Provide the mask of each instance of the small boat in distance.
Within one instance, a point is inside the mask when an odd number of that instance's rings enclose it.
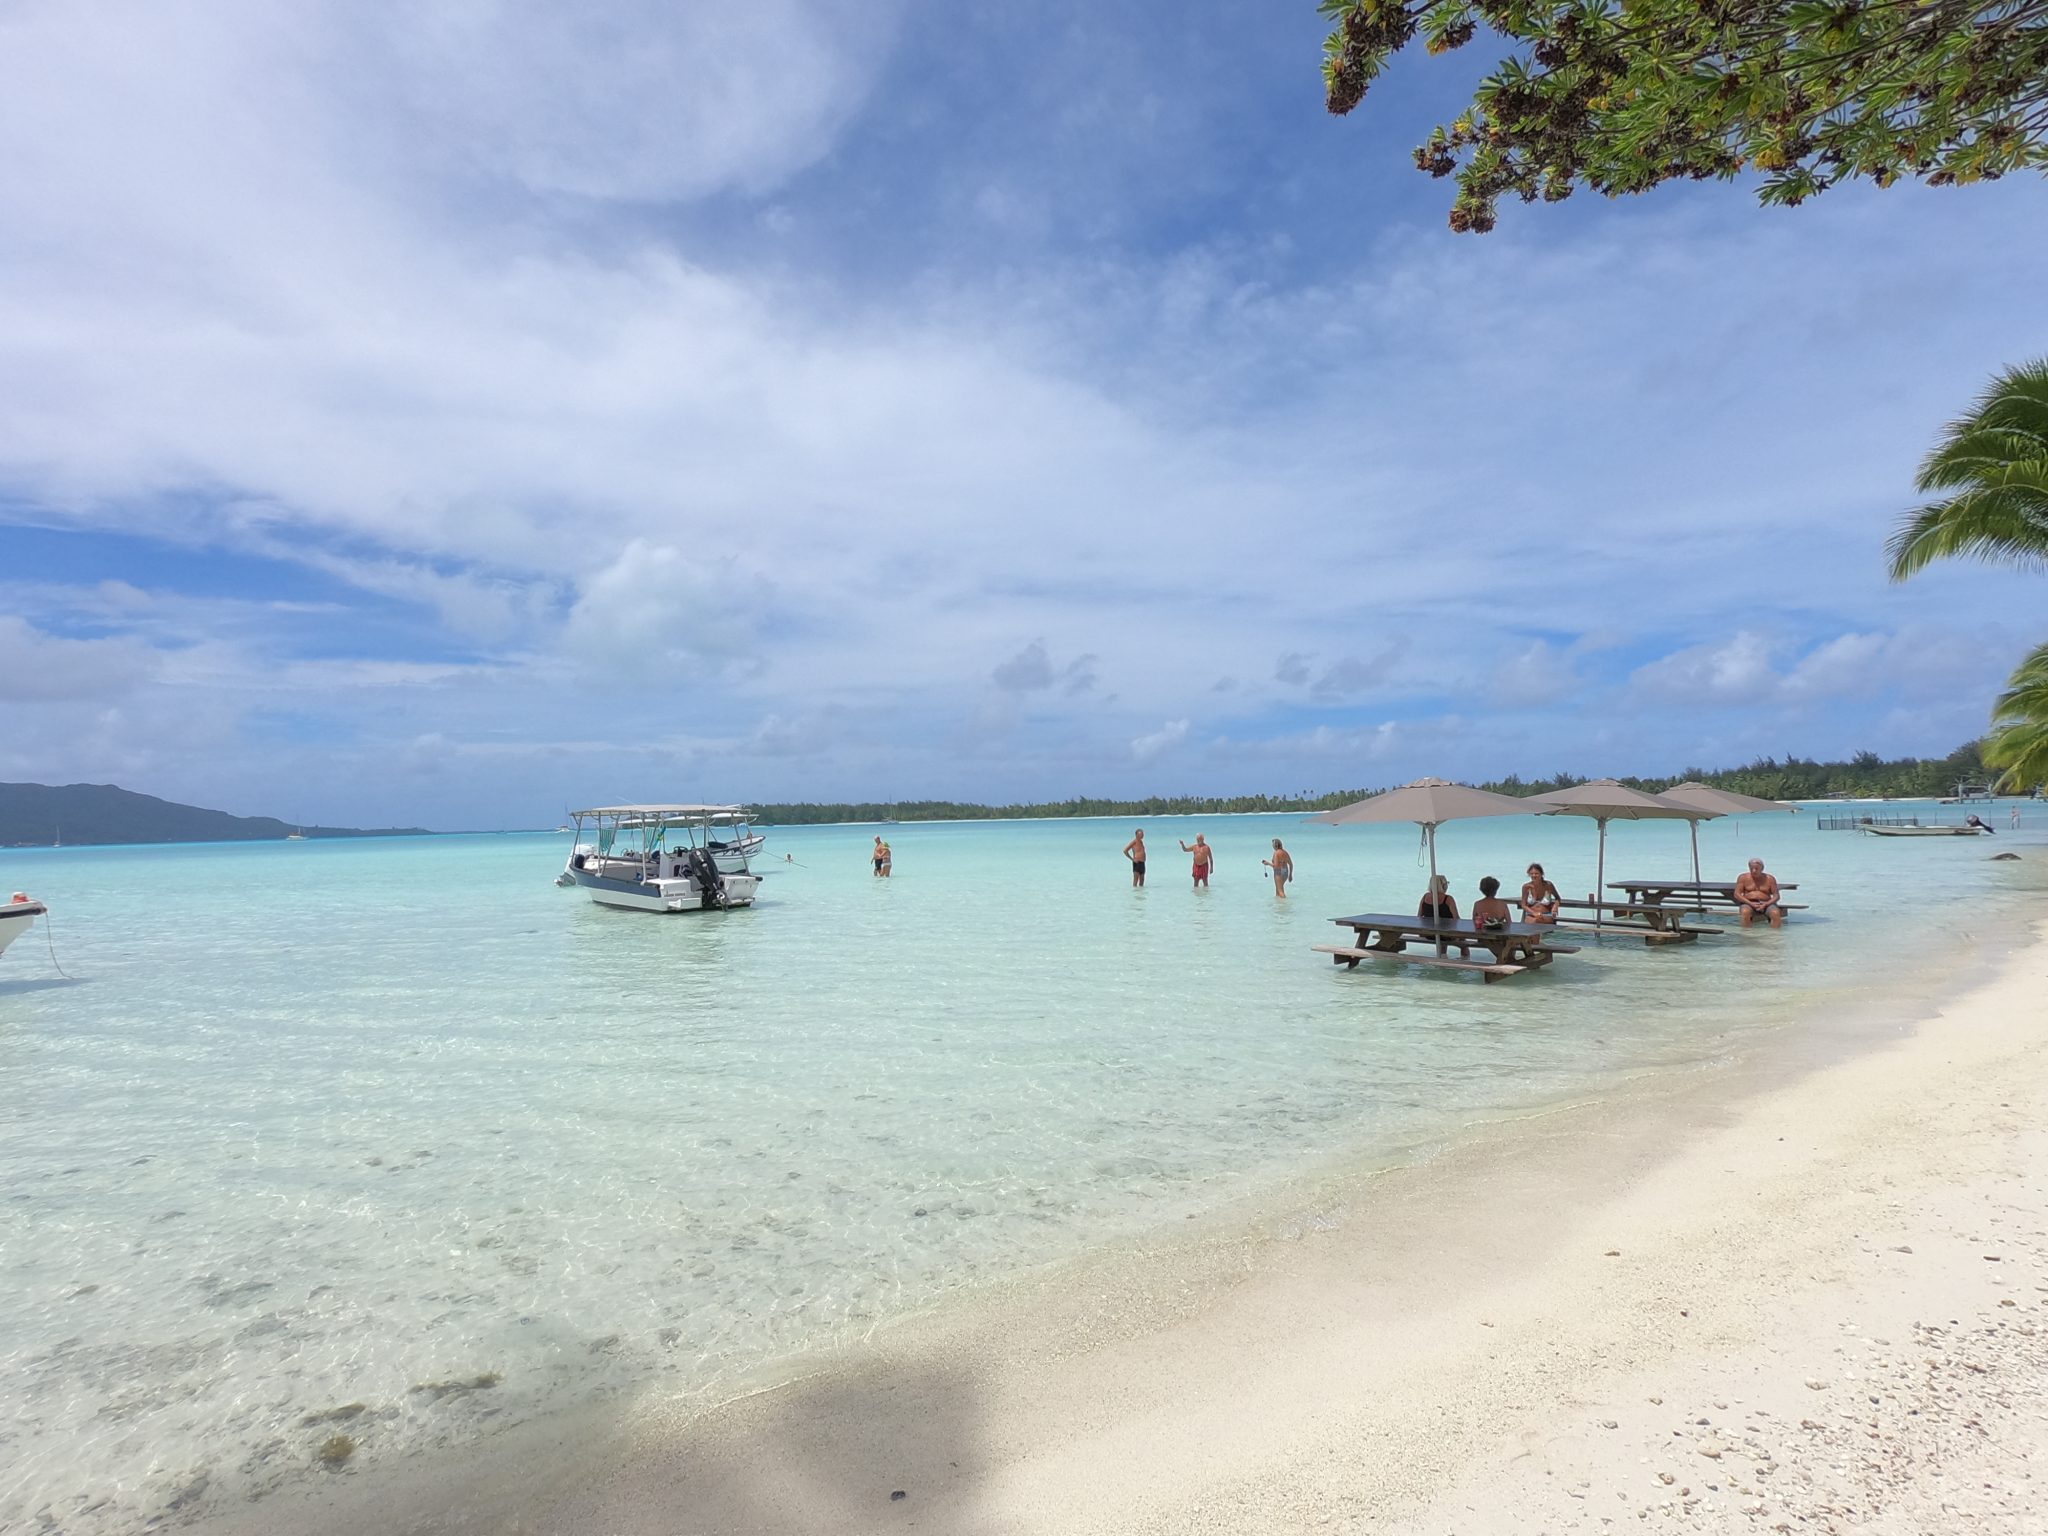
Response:
[[[9,901],[0,905],[0,953],[4,953],[9,944],[32,928],[35,918],[48,912],[47,905],[21,892],[15,892]]]
[[[761,881],[748,867],[744,837],[734,837],[735,827],[744,830],[745,809],[735,806],[681,805],[623,805],[572,812],[576,840],[557,885],[584,887],[595,903],[624,909],[657,912],[725,910],[752,905]],[[724,834],[714,847],[714,834]]]
[[[1941,798],[1938,803],[1945,804],[1963,804],[1993,801],[1996,797],[1991,786],[1987,784],[1963,782],[1955,785],[1953,795]]]
[[[1981,826],[1969,825],[1889,825],[1867,824],[1858,829],[1867,834],[1885,837],[1975,836],[1983,834],[1987,829]]]
[[[711,816],[707,845],[720,869],[729,872],[746,872],[751,860],[759,856],[765,847],[766,835],[753,831],[750,822],[750,813],[743,808],[735,807]]]
[[[293,831],[287,834],[285,840],[290,841],[303,841],[308,839],[302,827],[296,827]]]

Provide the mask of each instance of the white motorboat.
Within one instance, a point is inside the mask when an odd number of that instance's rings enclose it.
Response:
[[[766,836],[753,830],[750,823],[750,813],[743,808],[734,807],[712,815],[707,833],[707,846],[721,871],[747,873],[752,860],[759,857],[765,846]]]
[[[1975,836],[1983,834],[1987,829],[1981,826],[1963,825],[1882,825],[1873,824],[1861,826],[1859,830],[1867,834],[1885,837]]]
[[[750,906],[762,881],[748,867],[743,840],[732,836],[735,825],[745,826],[742,807],[695,805],[625,805],[572,812],[576,837],[566,867],[555,883],[585,888],[595,903],[624,909],[657,912],[724,910]],[[714,838],[725,847],[714,849]]]
[[[17,891],[8,902],[0,903],[0,953],[4,953],[9,944],[32,928],[36,918],[46,913],[48,909],[45,904]]]

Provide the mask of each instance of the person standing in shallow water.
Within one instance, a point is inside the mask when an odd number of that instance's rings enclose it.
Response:
[[[889,878],[892,873],[893,854],[889,844],[885,842],[881,836],[876,835],[873,853],[873,875],[878,878]]]
[[[1262,860],[1262,864],[1271,871],[1276,897],[1282,900],[1286,899],[1286,887],[1293,875],[1293,862],[1290,854],[1284,848],[1279,838],[1273,838],[1272,843],[1273,854],[1271,858]]]
[[[1214,860],[1213,850],[1207,845],[1203,834],[1197,834],[1193,846],[1182,840],[1180,844],[1183,851],[1191,854],[1193,859],[1192,872],[1194,889],[1207,889]]]
[[[1133,837],[1123,850],[1124,855],[1131,864],[1132,884],[1134,888],[1141,888],[1145,886],[1146,863],[1146,851],[1143,829],[1135,829]]]

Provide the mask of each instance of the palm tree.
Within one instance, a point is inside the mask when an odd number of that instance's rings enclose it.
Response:
[[[2007,690],[1999,699],[1993,713],[1993,728],[1983,743],[1982,755],[1987,765],[2002,770],[2000,787],[2009,791],[2023,791],[2048,780],[2048,644],[2032,652],[2012,675]]]
[[[1943,440],[1923,463],[1916,482],[1921,492],[1952,492],[1944,499],[1926,504],[1908,517],[1888,543],[1892,579],[1903,580],[1938,559],[1963,556],[2029,568],[2048,567],[2048,358],[2015,367],[1997,378],[1968,415],[1950,425]]]

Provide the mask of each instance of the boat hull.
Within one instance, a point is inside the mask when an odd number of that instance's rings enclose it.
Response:
[[[25,934],[33,927],[35,919],[47,911],[47,906],[39,901],[0,903],[0,954],[16,939]]]
[[[1885,837],[1904,837],[1977,836],[1982,835],[1982,829],[1973,827],[1921,826],[1866,826],[1859,829],[1866,834]]]
[[[573,867],[564,872],[568,883],[584,889],[595,903],[623,910],[669,913],[729,910],[751,906],[760,885],[759,878],[747,873],[720,873],[726,899],[723,908],[714,903],[707,906],[696,880],[688,878],[628,880]]]
[[[707,847],[722,873],[748,873],[750,861],[760,856],[766,844],[766,834],[755,833],[729,842],[711,841]]]

